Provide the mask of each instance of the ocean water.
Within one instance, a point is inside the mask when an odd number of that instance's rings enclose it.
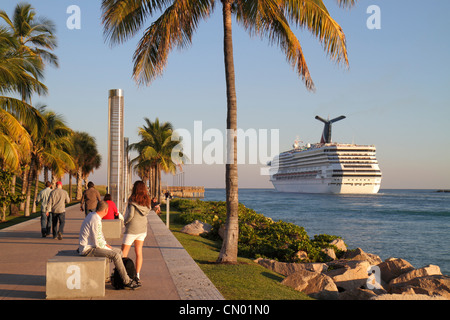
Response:
[[[328,234],[341,236],[349,247],[353,249],[359,247],[366,252],[377,254],[383,260],[392,257],[406,259],[417,269],[429,264],[439,265],[443,274],[450,275],[450,193],[435,192],[437,190],[395,190],[381,189],[378,194],[370,195],[343,195],[279,193],[272,189],[239,189],[239,201],[249,208],[275,220],[281,220],[303,226],[310,237],[316,234]],[[225,201],[225,189],[205,189],[205,200]]]

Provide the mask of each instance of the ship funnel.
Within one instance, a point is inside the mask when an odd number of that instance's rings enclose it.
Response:
[[[345,116],[340,116],[331,120],[326,120],[318,116],[316,116],[315,119],[316,119],[323,122],[324,124],[324,128],[321,139],[320,143],[329,143],[331,142],[331,138],[332,124],[333,123],[346,118]]]

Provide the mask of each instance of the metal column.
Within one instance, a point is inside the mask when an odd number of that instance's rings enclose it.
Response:
[[[122,89],[109,90],[108,107],[108,182],[107,180],[108,191],[111,195],[112,199],[118,208],[119,212],[123,212],[124,206],[123,202],[124,196],[124,188],[125,184],[124,177],[124,131],[123,127],[124,121],[124,98]]]

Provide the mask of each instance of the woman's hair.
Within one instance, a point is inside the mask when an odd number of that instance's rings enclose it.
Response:
[[[129,202],[133,202],[146,207],[150,208],[150,204],[151,200],[144,182],[139,180],[134,183],[131,196],[129,198]]]
[[[109,201],[112,200],[111,194],[108,193],[107,195],[106,193],[103,200],[105,201]]]

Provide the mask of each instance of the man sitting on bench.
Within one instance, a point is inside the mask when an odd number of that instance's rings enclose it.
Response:
[[[102,231],[102,219],[108,212],[108,203],[105,201],[100,201],[97,206],[96,212],[90,212],[84,220],[81,226],[79,240],[79,246],[78,251],[80,255],[94,257],[105,257],[111,260],[117,269],[122,279],[126,289],[136,289],[141,286],[133,279],[130,279],[127,273],[122,260],[122,254],[120,249],[114,248],[107,244]]]

